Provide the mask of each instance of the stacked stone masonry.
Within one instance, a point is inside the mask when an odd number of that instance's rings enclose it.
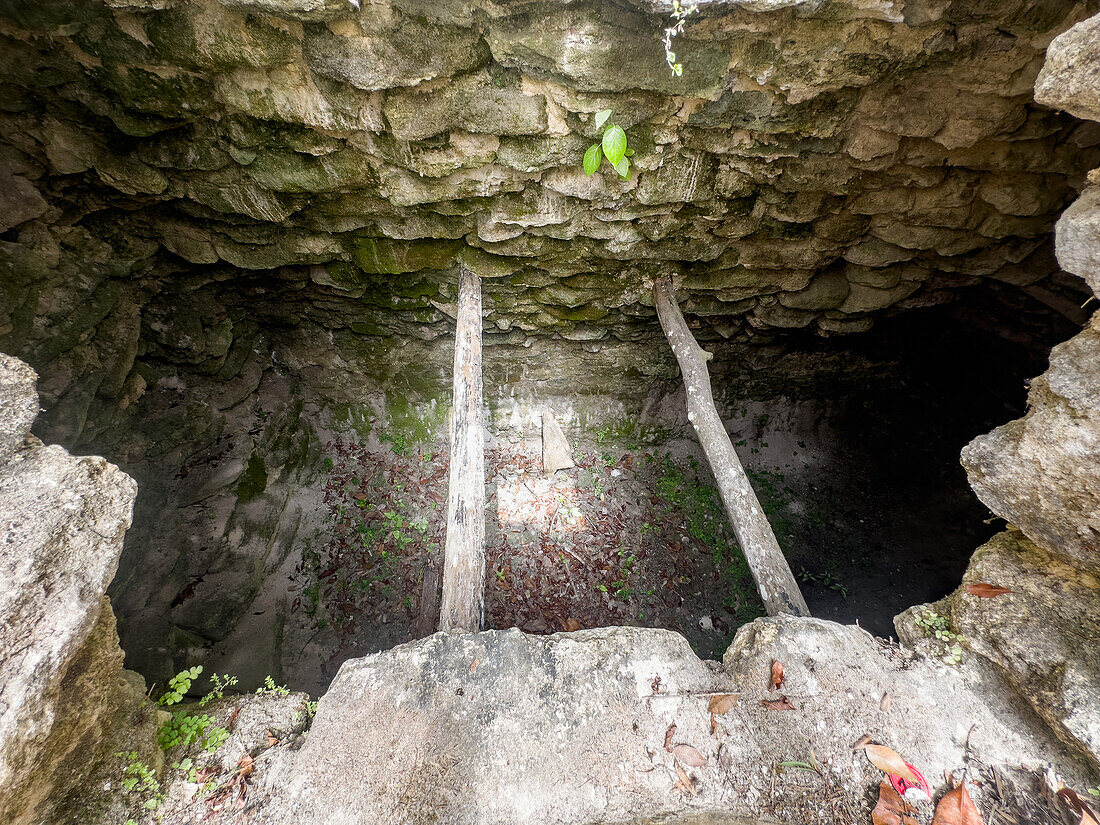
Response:
[[[419,407],[446,393],[457,264],[464,262],[485,279],[487,396],[491,404],[532,387],[544,398],[607,396],[632,415],[676,372],[650,305],[647,278],[675,271],[684,311],[720,364],[745,363],[767,376],[771,393],[787,392],[811,361],[769,346],[789,334],[830,336],[867,330],[880,315],[949,302],[979,284],[1021,317],[1029,300],[1081,321],[1082,282],[1058,270],[1050,240],[1055,219],[1084,185],[1082,171],[1100,163],[1100,128],[1034,102],[1032,89],[1050,40],[1100,7],[1090,1],[806,0],[702,3],[674,44],[684,75],[670,73],[661,40],[672,9],[664,0],[611,2],[400,0],[353,5],[345,0],[11,0],[0,13],[0,350],[23,357],[39,374],[42,438],[106,455],[140,481],[135,520],[112,591],[126,648],[141,671],[165,677],[184,654],[225,640],[247,617],[310,528],[321,445],[335,427],[365,431],[381,407],[421,426]],[[594,114],[610,107],[634,150],[631,180],[582,173],[581,155],[599,136]]]

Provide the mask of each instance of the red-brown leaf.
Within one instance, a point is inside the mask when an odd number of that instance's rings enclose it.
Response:
[[[677,744],[672,748],[672,752],[676,759],[688,766],[693,767],[700,767],[708,764],[706,759],[695,747],[685,744]]]
[[[1064,787],[1057,792],[1057,796],[1067,805],[1072,812],[1081,816],[1081,823],[1078,825],[1086,825],[1097,822],[1097,818],[1091,804],[1077,794],[1075,791],[1068,787]]]
[[[678,765],[676,766],[677,780],[674,786],[686,793],[697,796],[698,792],[690,776]]]
[[[761,702],[767,710],[774,711],[794,710],[796,709],[787,696],[783,695],[777,699],[767,700],[761,700]]]
[[[665,750],[671,752],[672,750],[672,740],[677,728],[677,727],[673,722],[666,731],[664,742],[664,746]]]
[[[566,619],[565,628],[567,632],[573,632],[577,631],[581,629],[581,623],[576,619],[571,617]]]
[[[983,821],[977,809],[971,800],[964,784],[942,796],[936,808],[932,823],[932,825],[983,825]]]
[[[784,667],[782,663],[778,661],[773,661],[771,668],[769,686],[769,690],[773,691],[781,688],[784,680]]]
[[[1007,588],[982,582],[984,583],[969,584],[966,587],[967,592],[981,598],[991,598],[1013,592]]]
[[[246,754],[238,762],[238,775],[242,777],[248,776],[253,772],[254,766],[252,757]]]
[[[880,793],[878,802],[872,812],[872,825],[919,825],[918,821],[910,815],[910,807],[886,780],[880,784]]]
[[[871,744],[860,745],[864,751],[869,761],[876,767],[886,773],[899,776],[917,785],[921,784],[903,758],[895,751],[887,746]]]
[[[739,698],[739,694],[720,694],[712,697],[708,703],[708,711],[712,714],[719,715],[723,715],[727,713],[738,704]]]

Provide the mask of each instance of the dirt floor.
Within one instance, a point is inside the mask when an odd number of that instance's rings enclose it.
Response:
[[[545,633],[611,625],[657,626],[678,630],[706,657],[719,659],[737,627],[764,613],[749,572],[718,506],[717,494],[694,455],[593,443],[575,445],[576,467],[547,478],[542,471],[540,443],[514,432],[487,452],[486,573],[486,628],[518,627],[530,633]],[[352,443],[331,443],[325,449],[331,463],[324,492],[332,523],[332,539],[321,547],[310,547],[295,577],[302,588],[291,609],[308,614],[317,630],[335,641],[330,666],[350,656],[383,649],[434,630],[420,615],[439,609],[433,597],[442,552],[446,502],[447,459],[422,447],[373,452]]]
[[[614,625],[661,627],[682,632],[701,657],[719,659],[739,626],[764,613],[752,579],[723,513],[708,469],[695,443],[681,438],[649,447],[604,435],[572,445],[576,467],[544,477],[538,431],[498,433],[486,455],[486,626],[544,633]],[[984,509],[970,495],[961,472],[937,455],[878,457],[854,456],[844,479],[822,469],[832,459],[788,434],[789,420],[738,441],[759,497],[815,616],[859,624],[883,637],[892,634],[892,617],[912,604],[940,598],[957,585],[970,553],[994,527],[982,524]],[[324,498],[331,530],[306,547],[295,580],[293,611],[322,654],[323,680],[331,679],[342,660],[380,650],[433,632],[445,525],[447,461],[439,448],[391,443],[373,451],[352,441],[326,444]],[[936,463],[960,478],[930,479],[925,476]],[[895,463],[908,471],[891,475]]]

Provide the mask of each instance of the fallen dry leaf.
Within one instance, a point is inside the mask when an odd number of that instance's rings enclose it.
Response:
[[[675,758],[684,764],[693,767],[698,767],[705,766],[707,762],[706,758],[695,747],[685,744],[677,744],[672,748],[672,752]]]
[[[767,700],[761,700],[761,702],[767,710],[773,711],[794,710],[796,709],[787,696],[783,695],[777,699]]]
[[[883,781],[880,785],[879,800],[872,812],[872,825],[919,825],[918,821],[910,815],[911,808],[894,789],[889,782]]]
[[[1080,815],[1081,819],[1079,825],[1097,825],[1097,818],[1095,812],[1089,802],[1079,796],[1075,791],[1068,787],[1064,787],[1057,791],[1057,795],[1069,808],[1074,813]]]
[[[864,733],[852,746],[852,751],[858,750],[871,741],[870,735]]]
[[[710,731],[712,735],[717,735],[717,718],[712,712],[710,715]]]
[[[672,739],[676,731],[677,727],[673,722],[666,731],[664,742],[664,746],[665,750],[671,752],[672,750]]]
[[[480,658],[474,660],[470,666],[469,671],[471,673],[477,668],[480,663]]]
[[[781,688],[784,678],[784,667],[782,663],[778,661],[773,661],[771,668],[769,687],[769,691],[773,691]]]
[[[246,754],[238,762],[238,775],[242,777],[247,777],[253,772],[254,768],[253,760],[251,756]]]
[[[932,823],[932,825],[983,825],[983,820],[970,798],[964,783],[957,788],[949,792],[942,797],[936,808]]]
[[[880,701],[880,710],[884,711],[889,711],[892,705],[892,697],[890,693],[886,692],[882,697]]]
[[[966,588],[967,592],[981,598],[991,598],[1013,592],[1007,588],[986,583],[967,584]]]
[[[690,794],[694,796],[698,796],[698,791],[690,776],[678,765],[676,766],[677,780],[674,786],[682,791]]]
[[[903,758],[896,752],[887,746],[870,744],[858,746],[864,750],[870,762],[879,769],[889,774],[899,776],[919,786],[919,780],[912,772]]]
[[[574,632],[580,630],[581,628],[580,622],[576,619],[571,617],[566,619],[565,628],[567,632]]]
[[[712,714],[719,715],[723,715],[727,713],[738,704],[739,698],[739,694],[721,694],[712,697],[708,704],[708,711]]]
[[[268,746],[273,747],[279,744],[280,740],[269,731],[268,730],[267,735]]]

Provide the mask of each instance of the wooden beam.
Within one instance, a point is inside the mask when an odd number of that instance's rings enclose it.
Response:
[[[655,280],[653,293],[660,323],[680,366],[686,389],[688,418],[697,434],[713,473],[727,514],[769,615],[784,613],[802,616],[810,615],[805,601],[715,407],[707,362],[713,355],[701,348],[688,328],[675,300],[671,280],[668,276]]]
[[[460,267],[453,384],[453,405],[450,430],[450,454],[447,521],[439,630],[464,632],[479,630],[484,612],[485,525],[484,520],[485,495],[482,369],[482,307],[480,278],[464,267]]]

